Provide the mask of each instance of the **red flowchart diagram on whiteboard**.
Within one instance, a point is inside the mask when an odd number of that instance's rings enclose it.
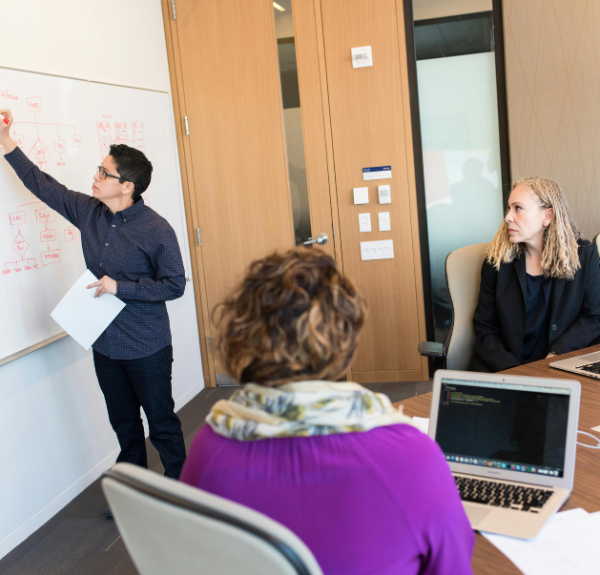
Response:
[[[43,169],[48,167],[51,160],[55,159],[57,167],[66,165],[66,155],[69,147],[78,148],[83,147],[83,136],[77,133],[76,127],[72,125],[51,122],[40,119],[39,115],[43,113],[42,99],[36,95],[25,98],[27,111],[33,115],[33,121],[14,121],[11,127],[11,136],[15,142],[26,154],[31,160]]]

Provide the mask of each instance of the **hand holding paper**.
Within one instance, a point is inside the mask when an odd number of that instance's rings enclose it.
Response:
[[[116,282],[106,276],[100,281],[88,270],[78,279],[52,312],[51,317],[70,335],[87,350],[106,329],[126,304],[110,293],[111,282],[114,282],[114,293],[116,293]],[[87,289],[99,285],[98,290]],[[106,291],[98,292],[106,287]]]
[[[117,292],[117,282],[105,275],[103,278],[87,286],[87,290],[91,288],[96,287],[98,288],[94,294],[94,298],[99,297],[104,294],[110,294],[116,296]]]

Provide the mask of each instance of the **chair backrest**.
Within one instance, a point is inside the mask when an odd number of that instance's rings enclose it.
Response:
[[[228,575],[239,573],[246,575],[323,575],[321,570],[311,552],[300,539],[284,526],[260,513],[238,504],[130,464],[118,463],[102,477],[102,487],[124,542],[137,568],[141,575],[196,575],[204,573],[212,575]]]
[[[478,300],[481,277],[481,269],[489,243],[481,243],[457,249],[448,255],[446,261],[446,275],[453,311],[453,317],[446,355],[446,368],[453,370],[467,370],[475,349],[475,334],[472,321]]]

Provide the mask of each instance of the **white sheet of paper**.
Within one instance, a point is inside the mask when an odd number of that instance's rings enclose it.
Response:
[[[413,422],[415,426],[416,427],[421,431],[426,434],[428,434],[429,422],[429,418],[413,417]]]
[[[97,288],[86,289],[89,284],[98,281],[92,272],[87,271],[79,278],[51,313],[51,317],[71,336],[88,351],[91,346],[126,305],[123,301],[110,294],[104,294],[97,298],[93,298]]]
[[[546,524],[538,536],[532,540],[525,540],[482,532],[483,535],[501,551],[526,575],[587,575],[599,572],[600,567],[600,512],[589,514],[584,509],[574,509],[558,513]]]

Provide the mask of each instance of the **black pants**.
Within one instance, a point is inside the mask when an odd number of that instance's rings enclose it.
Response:
[[[178,478],[186,457],[184,442],[179,419],[174,412],[174,402],[172,396],[171,378],[173,357],[172,347],[170,345],[147,357],[131,360],[115,360],[93,351],[95,369],[101,389],[104,395],[111,424],[117,436],[121,450],[116,462],[127,462],[147,468],[147,457],[144,432],[140,411],[143,407],[149,423],[150,439],[158,451],[165,470],[165,476]]]

